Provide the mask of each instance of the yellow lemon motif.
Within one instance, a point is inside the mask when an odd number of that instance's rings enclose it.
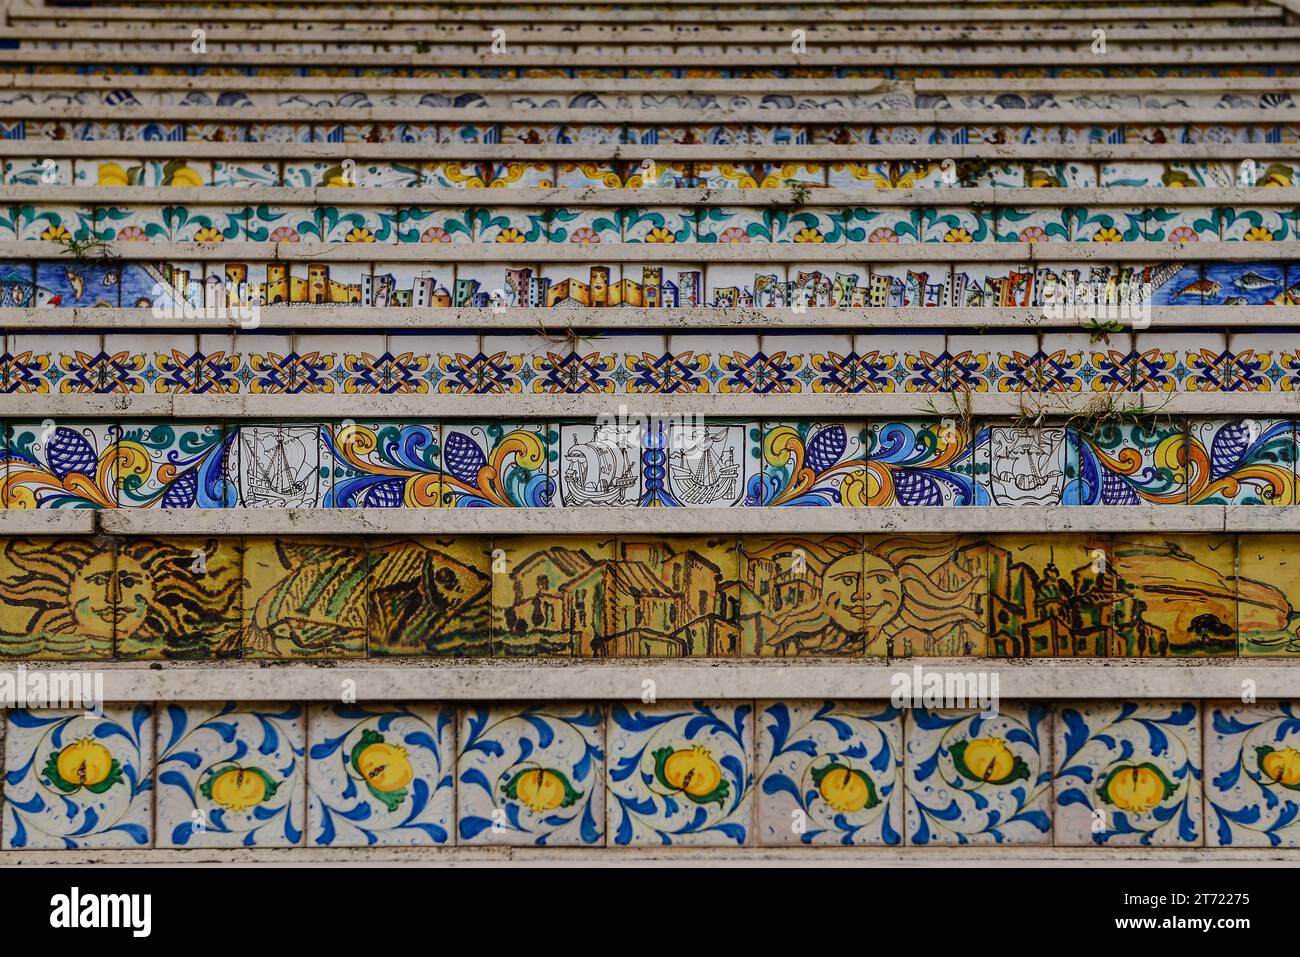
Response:
[[[57,758],[57,768],[60,777],[68,783],[87,787],[99,784],[108,778],[113,768],[113,758],[108,749],[91,738],[84,738],[67,746],[60,751]]]
[[[415,776],[405,748],[384,743],[375,743],[365,748],[357,757],[356,764],[370,786],[375,790],[388,793],[399,790],[409,785]]]
[[[97,179],[97,185],[108,187],[124,187],[129,185],[129,178],[127,172],[117,163],[105,163],[98,166]]]
[[[1104,782],[1101,789],[1104,800],[1121,810],[1141,813],[1158,806],[1175,788],[1154,765],[1148,764],[1124,766],[1113,771]]]
[[[187,166],[182,166],[171,175],[168,185],[174,187],[201,187],[205,185],[201,173]]]
[[[696,745],[689,748],[675,750],[667,747],[654,752],[655,766],[655,776],[664,787],[683,794],[694,803],[703,804],[716,802],[723,805],[728,791],[728,785],[723,779],[723,770],[705,746]]]
[[[818,771],[813,771],[814,782],[822,799],[834,810],[843,813],[852,813],[874,806],[879,803],[869,778],[862,772],[840,764],[832,764]]]
[[[1001,780],[1011,773],[1014,767],[1015,757],[1002,739],[992,737],[972,740],[964,752],[967,765],[974,774],[982,780]]]
[[[539,769],[525,773],[521,778],[516,789],[519,800],[535,812],[539,812],[556,809],[561,806],[565,796],[564,784],[559,775],[547,769]]]
[[[1300,752],[1289,747],[1281,750],[1272,750],[1260,755],[1260,767],[1264,774],[1273,782],[1288,787],[1300,786]]]
[[[211,779],[205,792],[213,802],[236,812],[243,811],[260,804],[274,793],[274,786],[268,787],[269,781],[263,773],[253,769],[232,767],[217,774]]]

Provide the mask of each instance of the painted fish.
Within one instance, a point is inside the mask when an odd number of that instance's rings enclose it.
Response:
[[[1246,272],[1232,279],[1232,285],[1240,289],[1251,290],[1268,288],[1280,285],[1279,282],[1254,272]]]
[[[36,286],[29,280],[12,273],[0,276],[0,307],[13,307],[24,308],[60,306],[63,297],[44,287]]]
[[[1221,290],[1222,286],[1217,282],[1207,279],[1202,279],[1191,283],[1175,293],[1176,296],[1193,295],[1208,295],[1213,296],[1218,294]]]

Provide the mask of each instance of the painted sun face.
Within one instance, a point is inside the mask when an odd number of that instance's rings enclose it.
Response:
[[[69,597],[70,607],[78,628],[82,633],[99,637],[113,637],[116,629],[119,637],[133,634],[143,622],[155,594],[151,577],[140,563],[126,555],[118,555],[115,569],[112,554],[104,553],[93,557],[71,584]]]
[[[865,626],[868,632],[877,631],[893,618],[901,604],[901,584],[893,567],[881,557],[868,553],[864,556],[856,553],[839,558],[828,567],[823,577],[824,606],[832,622],[849,632],[858,633]]]

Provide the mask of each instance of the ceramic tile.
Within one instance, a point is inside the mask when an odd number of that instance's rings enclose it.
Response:
[[[613,537],[568,537],[551,540],[523,536],[493,538],[492,567],[494,655],[503,657],[551,655],[588,657],[604,654],[616,631],[616,544]]]
[[[994,714],[966,709],[911,708],[904,711],[906,829],[908,845],[1043,845],[1051,843],[1051,717],[1047,707],[1039,703],[1003,702]]]
[[[594,654],[612,657],[731,657],[738,654],[740,608],[739,579],[739,553],[735,537],[680,537],[620,536],[617,542],[617,560],[614,570],[613,632],[595,645]]]
[[[975,497],[975,455],[969,425],[952,416],[933,420],[871,421],[867,423],[865,450],[865,504],[871,506],[956,506],[973,504]]]
[[[460,712],[457,776],[457,836],[460,843],[481,845],[598,846],[605,844],[605,713],[601,705],[550,704],[531,706],[505,705],[469,707]]]
[[[366,615],[369,632],[368,653],[372,656],[410,655],[456,657],[483,657],[492,653],[493,581],[491,540],[469,536],[449,538],[422,537],[388,541],[370,540],[366,570]]]
[[[273,538],[245,537],[243,544],[243,656],[249,658],[343,658],[364,656],[367,642],[367,571],[369,567],[364,544],[348,539]]]
[[[1114,621],[1123,601],[1130,608],[1134,600],[1116,574],[1109,536],[1056,536],[995,534],[988,542],[989,608],[989,653],[996,657],[1101,657],[1113,654]]]
[[[74,263],[54,261],[38,262],[36,268],[36,300],[38,304],[68,308],[83,307],[118,307],[121,275],[121,264],[88,261]]]
[[[1188,474],[1184,463],[1188,445],[1183,423],[1159,418],[1138,423],[1103,424],[1078,435],[1074,445],[1078,458],[1068,462],[1067,473],[1071,479],[1067,484],[1066,503],[1089,505],[1188,504]]]
[[[1293,420],[1274,418],[1195,419],[1188,422],[1189,499],[1192,504],[1271,505],[1297,505],[1295,473],[1297,454],[1297,434]]]
[[[1142,701],[1138,702],[1104,701],[1056,705],[1054,731],[1054,835],[1057,846],[1198,846],[1202,845],[1201,718],[1198,706],[1190,701]]]
[[[865,461],[866,425],[862,422],[770,422],[764,422],[763,465],[760,504],[764,506],[805,505],[835,505],[858,506],[867,504],[867,475]]]
[[[45,419],[40,422],[10,422],[6,424],[6,451],[5,505],[9,508],[113,508],[118,502],[117,470],[121,467],[115,456],[119,429],[116,425],[86,421]]]
[[[557,447],[557,440],[543,424],[516,424],[495,421],[490,423],[468,423],[446,422],[441,424],[442,464],[444,472],[444,504],[450,507],[549,507],[555,492],[554,484],[548,475],[547,464],[549,453]]]
[[[989,593],[989,550],[985,539],[975,536],[868,536],[860,600],[867,638],[867,655],[964,657],[985,655]]]
[[[1300,561],[1296,547],[1287,536],[1272,534],[1240,534],[1238,538],[1238,556],[1237,585],[1238,593],[1237,620],[1241,656],[1300,654],[1300,637],[1295,623],[1298,613],[1292,596],[1300,594]]]
[[[950,304],[949,289],[952,269],[946,264],[936,263],[932,264],[920,263],[912,264],[874,263],[871,268],[871,282],[869,290],[869,305],[875,307],[942,307]]]
[[[981,475],[979,498],[981,504],[1020,506],[1037,506],[1070,504],[1080,485],[1078,441],[1073,431],[1060,426],[1039,426],[1009,427],[995,426],[983,430],[976,444],[975,455],[977,474]]]
[[[864,574],[865,557],[860,536],[788,535],[784,536],[747,536],[741,540],[739,583],[741,654],[782,657],[821,655],[859,656],[865,650],[868,583]]]
[[[630,706],[615,703],[610,710],[608,729],[608,833],[614,846],[705,845],[744,845],[752,841],[754,802],[754,706],[744,702],[696,702],[690,703],[659,703]]]
[[[792,263],[787,266],[790,287],[789,300],[791,304],[812,307],[860,308],[866,305],[870,286],[869,273],[866,266],[852,263]]]
[[[113,625],[115,656],[124,659],[209,659],[238,655],[242,622],[242,558],[239,538],[135,538],[119,540],[112,561],[113,586],[107,594],[115,613]]]
[[[330,490],[330,452],[321,426],[285,423],[260,425],[250,423],[241,425],[237,433],[229,439],[229,471],[236,479],[236,508],[315,508],[324,506]]]
[[[1208,701],[1204,703],[1205,753],[1206,844],[1210,847],[1292,847],[1300,845],[1300,829],[1296,825],[1294,792],[1300,785],[1296,764],[1300,756],[1300,732],[1293,701],[1270,701],[1248,704],[1230,701]]]
[[[441,207],[403,207],[398,210],[397,240],[402,243],[464,244],[473,242],[475,210]]]
[[[756,766],[758,773],[756,836],[760,845],[898,845],[902,843],[903,792],[902,783],[902,715],[896,708],[869,702],[769,702],[759,702],[757,716],[758,732]]]
[[[330,451],[329,459],[333,472],[329,490],[324,500],[327,507],[368,508],[439,507],[446,491],[439,471],[440,432],[438,425],[411,422],[342,420],[325,427],[324,439]]]
[[[1114,624],[1114,656],[1178,657],[1237,655],[1237,560],[1235,535],[1126,535],[1116,536],[1113,546],[1114,572],[1119,585]]]
[[[302,704],[264,702],[241,704],[231,702],[223,704],[161,705],[158,716],[157,837],[158,847],[295,847],[303,845],[305,810],[307,726]]]
[[[357,847],[376,846],[427,846],[453,843],[455,807],[455,711],[451,706],[425,703],[405,704],[314,704],[308,706],[307,823],[309,846]]]
[[[153,844],[154,810],[154,724],[151,704],[104,706],[101,716],[88,716],[84,710],[13,709],[5,712],[5,800],[3,804],[3,849],[8,850],[82,850],[148,848]]]
[[[765,264],[758,266],[711,264],[705,270],[706,293],[704,302],[716,308],[727,307],[760,307],[767,308],[784,306],[787,302],[786,271],[783,264]]]

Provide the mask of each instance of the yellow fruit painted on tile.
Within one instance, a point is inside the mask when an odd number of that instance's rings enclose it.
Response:
[[[1257,748],[1258,764],[1264,775],[1272,782],[1288,788],[1300,789],[1300,752],[1290,747],[1278,750],[1265,746]]]
[[[659,783],[669,790],[681,793],[688,799],[697,804],[717,803],[724,804],[728,791],[728,785],[723,779],[723,770],[705,746],[695,746],[678,750],[664,748],[654,752],[655,766],[654,774]]]
[[[190,167],[178,164],[176,160],[168,163],[164,171],[164,181],[166,185],[173,187],[201,187],[205,185],[202,174]]]
[[[838,763],[834,762],[812,772],[813,782],[822,798],[833,810],[843,813],[852,813],[874,807],[880,803],[871,779],[863,771]]]
[[[234,764],[215,769],[200,786],[200,791],[213,802],[232,811],[240,812],[264,803],[275,795],[278,785],[264,772],[256,768],[244,768]]]
[[[1001,785],[1020,779],[1027,779],[1030,775],[1027,764],[1008,747],[1003,739],[995,737],[987,737],[958,742],[950,746],[955,768],[963,777],[977,782]]]
[[[367,747],[358,755],[356,763],[358,769],[372,788],[384,792],[391,792],[399,790],[410,784],[414,775],[408,755],[404,748],[384,743],[375,743]]]
[[[43,771],[45,778],[56,788],[64,793],[71,794],[83,788],[96,794],[103,793],[123,779],[121,768],[107,747],[92,738],[86,737],[67,745],[57,752],[51,752]]]
[[[94,785],[106,780],[112,770],[113,758],[107,748],[90,738],[86,738],[67,746],[59,753],[57,763],[59,774],[65,781],[74,782],[82,786]]]
[[[506,796],[523,804],[536,814],[570,806],[583,794],[572,787],[565,773],[553,768],[529,768],[518,773],[502,788]]]
[[[1159,768],[1149,763],[1134,765],[1123,765],[1112,770],[1098,787],[1098,792],[1104,803],[1110,804],[1121,810],[1141,813],[1156,807],[1176,791],[1176,786],[1168,780]]]
[[[97,177],[97,185],[108,187],[124,187],[130,185],[128,173],[123,167],[115,163],[105,163],[98,166]]]

